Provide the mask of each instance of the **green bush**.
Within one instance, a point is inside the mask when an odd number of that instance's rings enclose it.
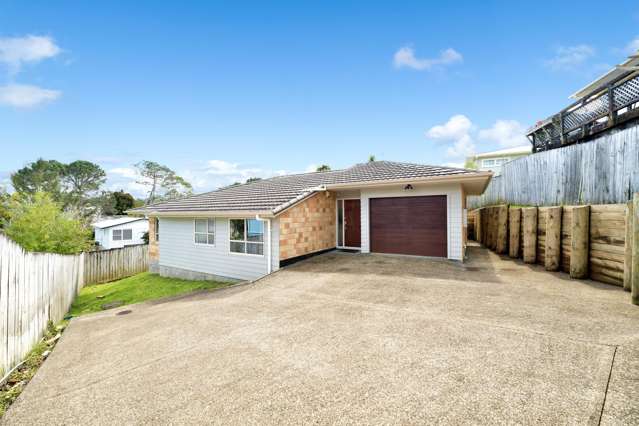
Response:
[[[60,205],[53,200],[48,193],[39,192],[31,196],[24,195],[13,198],[10,202],[8,208],[10,219],[4,229],[6,235],[22,246],[26,250],[30,251],[69,254],[77,253],[88,249],[91,245],[90,230],[83,225],[81,221],[63,212]]]

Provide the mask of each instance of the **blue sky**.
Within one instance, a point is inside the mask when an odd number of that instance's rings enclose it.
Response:
[[[131,165],[145,159],[163,163],[181,173],[201,191],[251,177],[303,171],[323,162],[339,169],[364,160],[372,153],[379,159],[437,164],[460,164],[466,154],[521,144],[523,129],[567,105],[569,95],[623,59],[639,44],[639,5],[634,1],[617,1],[614,8],[601,7],[601,2],[494,2],[210,2],[150,2],[21,1],[3,0],[0,8],[0,181],[6,184],[9,173],[40,157],[65,161],[85,159],[100,163],[109,173],[108,188],[129,190],[140,196]]]

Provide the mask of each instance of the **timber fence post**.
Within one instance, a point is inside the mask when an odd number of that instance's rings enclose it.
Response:
[[[632,259],[633,245],[633,202],[631,201],[626,204],[625,217],[625,236],[624,259],[624,273],[623,286],[624,290],[629,291],[631,290],[631,286],[633,269]]]
[[[633,304],[639,305],[639,193],[635,193],[633,197],[633,212],[632,239],[633,243],[632,258],[632,266],[631,299]]]
[[[546,227],[545,250],[545,257],[544,261],[545,269],[549,271],[555,271],[559,270],[561,249],[561,231],[562,211],[562,207],[551,207],[546,210]]]
[[[575,206],[572,211],[571,234],[570,278],[588,278],[589,245],[589,234],[590,206]]]
[[[537,229],[537,217],[538,211],[537,207],[522,208],[523,230],[523,241],[524,245],[523,250],[523,259],[525,263],[536,263]]]
[[[508,205],[502,205],[497,208],[497,239],[496,250],[498,254],[506,254],[508,251],[508,237],[509,239],[508,230]]]
[[[520,230],[521,212],[521,208],[509,208],[509,256],[512,258],[518,258],[520,253]]]

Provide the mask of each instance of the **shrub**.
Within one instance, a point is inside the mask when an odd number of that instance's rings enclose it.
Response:
[[[5,227],[6,235],[22,246],[26,251],[49,252],[63,254],[72,254],[86,250],[91,246],[90,231],[81,221],[63,212],[60,205],[53,200],[48,193],[39,192],[31,196],[22,195],[11,200],[8,207],[10,219]]]

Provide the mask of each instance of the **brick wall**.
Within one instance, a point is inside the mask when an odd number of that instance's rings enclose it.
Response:
[[[336,241],[336,205],[334,193],[329,192],[320,192],[315,195],[284,212],[279,216],[280,230],[280,261],[303,255],[335,247]]]
[[[159,244],[155,237],[156,235],[156,230],[157,218],[151,217],[149,219],[149,260],[152,262],[159,260]]]

